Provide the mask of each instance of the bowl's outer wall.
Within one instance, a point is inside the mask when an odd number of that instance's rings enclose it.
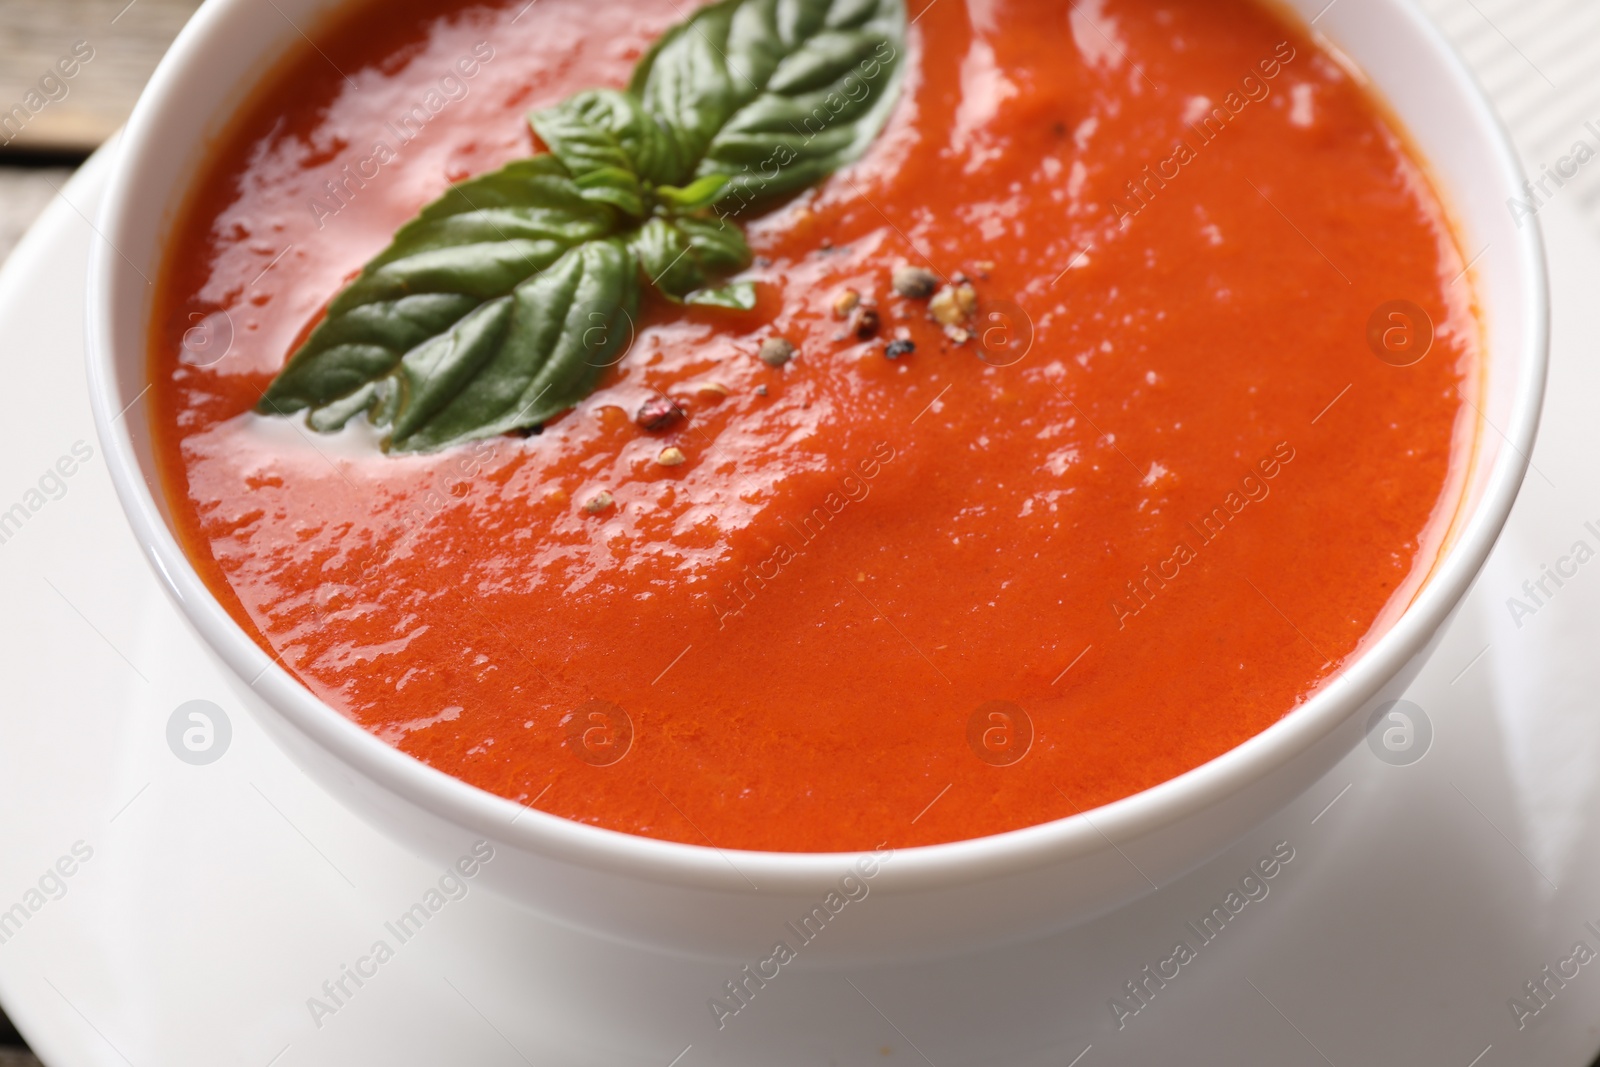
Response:
[[[1087,919],[1169,881],[1218,853],[1319,778],[1358,741],[1369,710],[1408,685],[1486,556],[1514,498],[1531,445],[1543,382],[1547,304],[1537,230],[1517,231],[1504,204],[1521,179],[1510,145],[1469,76],[1431,27],[1404,0],[1341,0],[1318,24],[1370,75],[1432,168],[1469,256],[1488,247],[1475,275],[1491,356],[1480,405],[1498,432],[1484,432],[1467,500],[1477,509],[1412,610],[1320,693],[1260,736],[1176,780],[1083,816],[992,838],[895,852],[872,881],[872,921],[846,924],[805,954],[808,965],[935,955],[1027,937]],[[314,26],[329,0],[208,0],[159,71],[128,125],[91,270],[90,379],[96,418],[114,481],[136,534],[165,585],[202,639],[229,667],[240,698],[314,779],[395,839],[444,866],[480,837],[497,843],[497,861],[483,870],[493,888],[543,914],[612,939],[703,957],[747,958],[781,936],[783,924],[809,912],[847,871],[855,857],[730,853],[610,833],[520,808],[412,761],[322,705],[261,652],[212,599],[177,547],[154,472],[148,429],[138,415],[118,416],[146,388],[145,342],[151,291],[163,243],[205,145],[278,55],[303,45],[294,26]],[[1292,4],[1306,19],[1316,15],[1326,0]]]
[[[1201,865],[1314,783],[1361,740],[1365,713],[1349,717],[1318,743],[1263,778],[1174,824],[1073,859],[1021,872],[920,891],[898,891],[883,879],[894,868],[894,853],[878,858],[880,873],[866,881],[871,917],[837,928],[807,947],[795,964],[807,969],[912,961],[986,949],[1055,932],[1119,907],[1192,869]],[[492,836],[497,859],[480,870],[478,882],[553,920],[617,942],[690,957],[744,963],[785,935],[784,923],[797,923],[820,905],[831,883],[823,877],[810,889],[759,887],[759,893],[670,884],[517,849]],[[370,779],[352,776],[347,766],[290,725],[242,680],[230,674],[237,695],[295,761],[341,802],[409,848],[445,868],[485,835],[446,819]],[[1371,703],[1397,698],[1416,675],[1427,656],[1419,654]],[[840,856],[831,875],[835,884],[863,857]],[[728,862],[738,866],[740,853],[731,853]]]

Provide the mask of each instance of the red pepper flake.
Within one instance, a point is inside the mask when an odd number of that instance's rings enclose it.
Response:
[[[881,327],[881,319],[878,312],[872,308],[866,308],[861,310],[856,319],[855,330],[856,337],[861,340],[869,340],[877,336]]]
[[[639,409],[635,417],[636,424],[643,429],[653,432],[668,429],[686,417],[686,411],[679,403],[667,396],[656,396],[645,402]]]

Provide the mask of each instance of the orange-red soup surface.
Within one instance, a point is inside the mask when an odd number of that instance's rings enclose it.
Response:
[[[1481,342],[1460,254],[1425,174],[1353,73],[1303,31],[1245,0],[912,0],[903,99],[863,160],[749,224],[760,302],[751,314],[646,302],[631,349],[591,397],[532,437],[500,437],[425,457],[387,458],[359,428],[325,437],[251,409],[324,302],[445,186],[537,150],[522,114],[590,86],[623,85],[642,51],[685,13],[671,0],[545,0],[538,4],[395,0],[314,32],[317,46],[287,59],[214,150],[169,249],[152,339],[152,408],[169,494],[192,558],[236,619],[314,693],[391,744],[472,784],[560,816],[622,831],[727,848],[817,851],[938,843],[1026,827],[1118,799],[1192,769],[1270,726],[1330,678],[1416,591],[1448,526],[1467,445],[1462,395],[1473,383]],[[981,301],[975,339],[958,346],[889,280],[902,261],[970,277]],[[1367,342],[1368,318],[1389,300],[1413,300],[1433,319],[1433,348],[1412,367],[1378,359]],[[182,357],[185,331],[222,309],[234,336],[220,362]],[[635,426],[636,409],[660,392],[683,399],[690,418],[663,434]],[[859,342],[833,304],[850,287],[881,312],[883,334]],[[790,338],[799,355],[777,370],[755,358],[762,339]],[[887,360],[883,343],[903,329],[916,352]],[[688,456],[679,467],[656,462],[669,445]],[[604,491],[615,503],[595,515],[584,506]]]

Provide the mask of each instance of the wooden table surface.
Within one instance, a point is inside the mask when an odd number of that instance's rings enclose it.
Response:
[[[7,0],[0,4],[0,113],[19,105],[33,113],[0,130],[0,139],[8,150],[45,151],[81,155],[96,146],[125,120],[135,98],[168,45],[198,4],[196,0],[26,0]],[[73,70],[72,77],[61,77],[63,70]]]
[[[0,0],[0,261],[77,164],[124,122],[136,97],[174,36],[199,4],[197,0],[7,0]]]
[[[41,1067],[40,1063],[24,1047],[21,1039],[4,1015],[0,1015],[0,1067]]]

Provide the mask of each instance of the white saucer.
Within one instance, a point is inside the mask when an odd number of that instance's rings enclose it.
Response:
[[[1418,763],[1394,767],[1362,747],[1297,802],[1207,867],[1115,914],[1023,950],[856,978],[788,971],[719,1032],[706,1004],[734,974],[708,963],[699,982],[665,981],[658,960],[543,924],[479,888],[447,905],[404,945],[384,925],[417,902],[439,877],[316,790],[229,701],[226,685],[158,588],[127,530],[107,478],[84,398],[80,294],[105,159],[86,165],[0,272],[0,334],[9,402],[0,426],[0,513],[12,507],[80,440],[95,452],[0,548],[0,920],[18,902],[30,913],[0,946],[0,996],[27,1039],[51,1067],[534,1064],[574,1067],[924,1063],[945,1067],[1134,1064],[1443,1064],[1583,1067],[1600,1047],[1600,955],[1561,985],[1543,977],[1583,943],[1600,954],[1600,655],[1600,560],[1589,562],[1518,628],[1505,603],[1580,539],[1600,550],[1600,484],[1595,337],[1600,335],[1600,250],[1562,202],[1545,209],[1557,303],[1551,391],[1534,473],[1486,573],[1409,697],[1432,720],[1433,747]],[[181,703],[211,699],[231,714],[232,744],[214,764],[191,766],[168,748],[168,720]],[[1295,857],[1206,945],[1192,929],[1280,841]],[[335,999],[323,990],[382,939],[395,956]],[[1550,999],[1520,1027],[1509,1001],[1543,979]],[[73,848],[88,860],[66,862],[60,900],[27,894]],[[1168,982],[1148,978],[1182,938],[1195,952]],[[960,993],[968,1011],[930,1010],[931,991]],[[1125,983],[1144,980],[1150,1002],[1135,1014]]]

